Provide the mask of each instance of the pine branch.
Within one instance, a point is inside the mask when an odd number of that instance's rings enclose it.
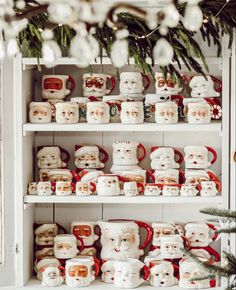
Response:
[[[201,213],[215,216],[220,217],[235,219],[236,219],[236,211],[232,211],[224,209],[210,208],[206,208],[202,210],[200,210]]]
[[[226,234],[236,233],[236,227],[233,227],[229,228],[221,229],[217,230],[217,233],[228,233]]]

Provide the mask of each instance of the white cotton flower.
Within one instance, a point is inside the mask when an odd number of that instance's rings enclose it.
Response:
[[[18,52],[19,51],[17,42],[15,38],[11,38],[13,39],[9,39],[7,43],[7,55],[10,57],[15,56]]]
[[[48,29],[44,29],[42,33],[42,35],[43,39],[47,40],[51,40],[54,36],[53,32],[51,31],[53,30]]]
[[[111,51],[111,60],[114,65],[115,66],[119,68],[127,64],[129,55],[128,41],[125,39],[118,39],[113,43]]]
[[[167,66],[171,62],[174,55],[173,49],[169,42],[164,38],[162,38],[158,40],[153,50],[153,55],[154,59],[158,65],[163,66]]]
[[[202,25],[203,21],[203,14],[199,6],[197,5],[190,5],[188,4],[185,10],[185,12],[183,20],[183,24],[185,28],[191,31],[196,31],[200,29]]]
[[[163,11],[165,16],[164,17],[163,21],[161,23],[162,25],[167,26],[171,28],[176,27],[178,25],[180,17],[178,10],[177,10],[175,5],[172,3],[164,7]]]
[[[54,40],[47,40],[43,42],[42,49],[42,55],[45,62],[49,64],[54,62],[59,58],[60,58],[62,54],[61,53],[60,47],[58,45]]]

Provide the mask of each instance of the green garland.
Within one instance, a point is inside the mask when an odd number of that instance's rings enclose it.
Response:
[[[231,0],[225,5],[225,0],[202,0],[199,4],[204,16],[205,20],[200,30],[201,38],[207,42],[210,47],[214,43],[217,47],[217,56],[221,56],[221,37],[225,34],[229,35],[229,47],[231,46],[233,37],[233,28],[236,27],[236,0]],[[172,77],[180,80],[181,78],[179,71],[181,68],[181,63],[184,63],[188,70],[204,75],[204,70],[208,71],[206,60],[201,48],[198,43],[194,38],[196,33],[186,30],[181,21],[176,28],[170,28],[166,37],[168,41],[172,44],[174,51],[173,63],[177,63],[178,68],[172,64],[160,68],[165,74],[170,73]],[[153,48],[156,42],[161,36],[158,29],[148,37],[140,38],[140,36],[148,35],[151,31],[146,24],[144,19],[133,14],[129,13],[118,13],[118,23],[129,29],[130,35],[128,38],[129,44],[129,54],[134,60],[135,64],[142,72],[152,74],[152,68],[154,64],[154,60],[152,54]],[[30,17],[28,27],[20,33],[18,37],[19,46],[22,52],[28,57],[35,57],[39,58],[42,56],[41,51],[43,41],[41,31],[45,28],[52,27],[52,23],[50,23],[46,12],[42,12]],[[106,24],[101,28],[96,25],[96,32],[95,36],[99,42],[101,49],[105,50],[108,56],[110,56],[111,48],[112,44],[115,40],[115,30]],[[56,41],[62,50],[64,56],[69,56],[69,50],[70,42],[75,33],[69,26],[57,26],[53,28]],[[182,16],[184,13],[185,4],[176,6]],[[151,58],[151,65],[147,64],[145,58]],[[195,59],[198,58],[202,61],[203,66]],[[224,9],[219,13],[224,5]],[[38,2],[33,0],[34,4]]]

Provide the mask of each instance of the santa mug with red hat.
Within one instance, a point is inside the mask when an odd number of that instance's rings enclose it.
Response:
[[[51,169],[47,171],[48,172],[43,172],[43,170],[40,170],[40,179],[47,176],[48,180],[52,182],[64,181],[71,182],[73,178],[73,176],[70,170],[68,169]],[[45,174],[43,176],[43,173]],[[46,174],[48,175],[44,176]]]
[[[109,159],[108,154],[105,150],[100,147],[96,145],[83,145],[85,146],[80,145],[76,145],[75,148],[75,166],[79,169],[99,169],[104,168],[105,164],[106,161],[107,163],[108,157]]]
[[[147,171],[147,173],[148,175],[152,181],[153,182],[159,184],[167,184],[165,185],[174,184],[178,184],[183,183],[185,179],[184,174],[181,170],[173,169],[165,169],[167,170],[163,170]]]
[[[98,177],[98,181],[96,187],[97,195],[106,196],[116,196],[121,195],[122,191],[121,190],[120,182],[124,182],[126,181],[125,178],[122,177],[118,175],[112,174],[105,174]]]
[[[203,181],[199,183],[201,188],[200,193],[201,196],[208,196],[208,197],[212,196],[212,197],[217,195],[217,193],[221,191],[221,183],[218,181]]]
[[[159,196],[161,194],[162,190],[162,185],[153,183],[147,183],[145,186],[144,195],[149,196]]]
[[[54,253],[56,258],[61,259],[70,259],[76,257],[76,256],[80,251],[77,247],[77,241],[76,237],[72,234],[59,234],[61,235],[57,235],[54,239]],[[81,238],[81,247],[79,248],[83,249],[84,245],[83,246],[83,241]]]
[[[178,234],[174,234],[176,235],[166,235],[161,237],[160,240],[160,250],[159,254],[162,259],[179,259],[183,258],[185,248],[190,249],[190,244],[187,238]]]
[[[201,186],[199,184],[189,183],[184,183],[186,184],[181,184],[180,195],[186,197],[190,197],[197,196],[201,189]]]
[[[77,183],[76,181],[76,195],[79,196],[88,196],[93,194],[96,190],[96,185],[94,183],[90,182],[91,183],[78,181]]]
[[[70,155],[66,150],[59,146],[41,146],[37,148],[37,156],[36,154],[38,168],[43,169],[50,169],[61,168],[66,167],[68,162],[69,162],[70,156]],[[64,159],[62,156],[64,153]]]
[[[99,234],[98,236],[95,232],[96,224],[97,226],[96,222],[90,221],[75,221],[71,223],[71,233],[74,234],[77,239],[78,245],[82,245],[81,244],[80,240],[82,239],[85,247],[92,246],[93,246],[95,242],[99,239]]]
[[[49,181],[39,181],[37,184],[37,195],[42,196],[49,196],[53,194],[54,188],[53,183]]]
[[[158,261],[156,260],[152,262],[150,262],[149,267],[150,274],[149,278],[149,282],[151,286],[160,287],[166,287],[173,286],[178,284],[178,279],[176,274],[178,273],[179,267],[169,261],[162,260]]]
[[[151,162],[151,168],[154,169],[167,169],[174,168],[172,169],[179,168],[181,163],[183,160],[183,156],[181,152],[174,148],[170,147],[160,147],[156,146],[151,148],[151,152],[150,156]],[[175,157],[178,156],[177,158]]]
[[[185,156],[184,157],[185,164],[185,168],[192,169],[205,169],[214,164],[217,159],[217,155],[216,151],[212,148],[207,146],[186,146],[184,149]],[[209,162],[209,159],[208,154],[210,153],[212,154],[212,158]]]

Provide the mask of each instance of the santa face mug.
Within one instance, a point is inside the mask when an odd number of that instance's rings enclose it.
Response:
[[[212,196],[212,197],[217,195],[217,193],[221,191],[221,183],[218,181],[203,181],[199,184],[201,185],[200,195],[203,196]]]
[[[150,226],[145,223],[138,221],[115,220],[106,222],[104,221],[98,222],[101,232],[101,246],[102,244],[101,257],[103,259],[121,259],[130,258],[139,259],[141,255],[143,255],[145,249],[151,240],[152,235],[152,231]],[[141,227],[146,230],[146,236],[144,242],[140,246],[140,235],[139,231]]]
[[[123,188],[123,192],[125,196],[136,196],[140,194],[143,194],[144,192],[144,186],[143,184],[138,182],[139,183],[135,182],[124,182]]]
[[[30,105],[29,117],[30,123],[40,124],[49,123],[51,122],[52,118],[52,112],[50,103],[46,102],[31,102]]]
[[[86,145],[84,146],[80,145],[76,145],[75,148],[75,166],[79,169],[99,169],[104,168],[105,164],[107,161],[109,157],[107,152],[102,148],[96,145]]]
[[[121,123],[126,124],[140,124],[144,122],[144,113],[143,102],[123,102],[121,105]]]
[[[146,155],[146,150],[144,146],[140,143],[133,141],[114,141],[113,144],[113,150],[112,154],[113,158],[113,165],[135,165],[142,161],[145,157]]]
[[[110,108],[108,104],[104,102],[88,102],[87,105],[87,122],[91,124],[106,124],[110,122]]]
[[[37,182],[30,182],[28,185],[28,194],[33,195],[37,195]]]
[[[64,149],[58,146],[41,146],[37,148],[37,156],[36,154],[38,168],[43,169],[50,169],[61,168],[66,167],[70,159],[70,154]],[[64,158],[62,158],[63,153],[64,154]]]
[[[178,279],[175,277],[174,272],[175,270],[178,271],[178,266],[168,261],[156,261],[152,263],[150,263],[150,271],[149,282],[151,286],[160,287],[166,287],[173,286],[178,284]]]
[[[125,181],[122,177],[112,174],[105,174],[98,177],[98,181],[96,187],[97,195],[106,196],[117,196],[121,194],[120,181]]]
[[[186,224],[184,228],[185,230],[185,237],[189,240],[191,247],[206,247],[218,237],[215,226],[214,225],[201,222],[191,222]]]
[[[71,182],[73,178],[73,176],[71,172],[69,171],[71,170],[65,169],[52,169],[54,170],[49,170],[47,174],[48,179],[52,182],[65,181]]]
[[[125,288],[135,288],[139,286],[145,281],[148,279],[149,275],[149,270],[147,266],[142,262],[138,260],[134,259],[126,259],[122,260],[122,259],[115,262],[114,265],[115,272],[114,273],[114,286],[120,289]]]
[[[181,187],[180,191],[180,195],[186,197],[192,197],[197,196],[200,190],[200,186],[197,184],[185,183],[187,184],[182,184]]]
[[[43,273],[42,274],[42,286],[54,287],[59,286],[64,283],[64,279],[63,277],[65,273],[64,269],[65,268],[61,266],[55,267],[57,266],[50,266],[42,269]]]
[[[162,191],[162,186],[161,188],[160,184],[151,183],[147,183],[145,186],[144,195],[149,196],[158,196],[160,195]]]
[[[151,176],[152,180],[154,179],[154,182],[158,184],[166,184],[164,185],[179,184],[180,182],[180,175],[182,180],[183,179],[183,175],[182,171],[180,171],[176,169],[168,169],[166,170],[156,170],[155,169],[154,174],[150,173],[151,172],[147,173]]]
[[[39,260],[38,262],[36,261],[35,267],[35,271],[37,274],[37,279],[41,281],[43,280],[43,274],[44,270],[48,267],[57,267],[55,268],[61,267],[61,264],[58,259],[57,259],[53,257],[47,257]]]
[[[211,279],[203,279],[202,281],[201,277],[205,277],[210,275],[211,274],[207,272],[205,268],[204,268],[198,263],[190,259],[184,259],[180,262],[179,267],[179,276],[180,274],[179,282],[179,286],[183,288],[198,289],[202,289],[207,288],[214,287],[216,283],[215,279],[209,280]],[[196,280],[193,279],[195,278]]]
[[[189,103],[188,106],[187,113],[187,117],[188,123],[193,124],[209,124],[211,121],[211,106],[206,102],[197,102],[195,103]]]
[[[178,82],[172,80],[170,74],[167,74],[166,79],[164,77],[162,72],[156,72],[155,75],[155,82],[156,94],[160,96],[170,95],[168,96],[174,95],[178,95],[183,89],[183,88],[179,86]],[[185,85],[187,84],[187,78],[183,75],[182,77]],[[170,101],[170,100],[171,99],[167,100]]]
[[[101,279],[103,282],[112,284],[113,282],[114,284],[114,274],[115,272],[114,265],[116,261],[117,260],[113,260],[109,259],[108,260],[104,260],[102,261],[101,272],[102,272]]]
[[[39,183],[38,181],[37,188],[37,194],[40,196],[49,196],[53,194],[53,184],[49,181],[40,181]]]
[[[80,246],[80,240],[82,239],[84,243],[84,246],[93,246],[96,240],[97,241],[99,238],[99,236],[95,234],[96,223],[91,221],[76,221],[71,223],[71,233],[73,233],[76,237],[78,241],[78,242]]]
[[[165,102],[163,103],[157,103],[155,106],[155,119],[156,123],[161,124],[173,124],[178,123],[178,107],[176,103],[174,102]]]
[[[214,164],[217,159],[217,154],[215,150],[213,148],[205,146],[186,146],[184,149],[184,154],[185,152],[184,158],[185,164],[185,168],[192,169],[205,169],[209,167],[213,164]],[[209,162],[209,159],[208,154],[210,153],[212,154],[212,158]]]
[[[55,245],[54,244],[54,239],[58,233],[58,226],[55,224],[44,224],[37,227],[34,232],[35,234],[35,241],[36,245],[43,246]]]
[[[61,235],[57,235],[54,240],[54,254],[56,258],[61,259],[70,259],[75,257],[79,252],[79,251],[77,248],[77,241],[75,236],[71,234],[59,234]],[[81,247],[83,248],[83,244]]]
[[[180,184],[171,184],[167,185],[163,185],[162,188],[162,195],[168,197],[174,197],[179,196],[180,192],[181,186]]]
[[[55,104],[56,110],[56,122],[60,124],[74,124],[78,123],[79,119],[79,111],[77,103],[69,102],[63,102]]]
[[[140,73],[141,72],[122,72],[120,75],[120,87],[119,85],[120,91],[120,95],[128,97],[131,95],[135,98],[135,95],[137,95],[137,97],[143,94],[144,90],[145,90],[149,87],[150,83],[149,77]],[[144,88],[143,82],[143,78],[146,82],[146,84]]]
[[[207,77],[201,76],[195,76],[191,78],[189,85],[191,89],[191,97],[198,98],[217,97],[219,97],[222,90],[222,82],[218,79],[214,77],[208,76]],[[217,83],[218,88],[216,89],[214,88],[214,84]]]
[[[90,182],[91,183],[81,182],[77,182],[76,185],[76,195],[79,196],[89,196],[93,194],[96,190],[96,185],[94,183]]]
[[[72,287],[80,287],[89,286],[95,279],[98,276],[99,272],[99,262],[97,259],[85,258],[75,258],[66,261],[66,285]]]
[[[160,247],[161,243],[161,237],[166,236],[168,236],[178,234],[182,235],[183,233],[183,231],[181,227],[180,226],[173,223],[163,222],[154,222],[153,224],[152,222],[153,233],[152,246],[156,247]],[[149,249],[152,250],[152,249],[153,248]]]
[[[168,236],[162,236],[160,239],[160,255],[162,259],[179,259],[183,258],[184,252],[184,247],[185,249],[184,242],[185,238],[180,235],[170,235]],[[189,244],[188,247],[189,249]]]
[[[181,152],[176,149],[169,147],[158,147],[156,146],[151,148],[151,152],[150,156],[151,162],[151,168],[155,170],[156,169],[167,169],[174,168],[172,169],[179,168],[181,163],[183,160],[183,156]],[[177,158],[175,157],[178,156]]]
[[[76,187],[74,183],[69,181],[57,181],[55,187],[55,194],[58,196],[68,196],[75,192],[76,188]]]
[[[83,77],[83,93],[84,97],[91,97],[89,96],[98,97],[102,97],[105,95],[109,94],[114,90],[116,83],[115,78],[112,76],[105,74],[84,74]],[[111,84],[110,88],[107,88],[108,82],[110,80]]]
[[[52,99],[57,99],[63,100],[64,98],[72,93],[75,87],[75,83],[74,79],[70,76],[64,75],[43,75],[42,80],[42,93],[43,99],[47,100]],[[69,89],[67,89],[67,86],[69,86]]]
[[[211,180],[218,181],[218,177],[211,171],[203,170],[197,169],[199,170],[192,170],[189,169],[185,170],[185,182],[188,183],[195,184],[200,183],[203,181],[209,181]]]

